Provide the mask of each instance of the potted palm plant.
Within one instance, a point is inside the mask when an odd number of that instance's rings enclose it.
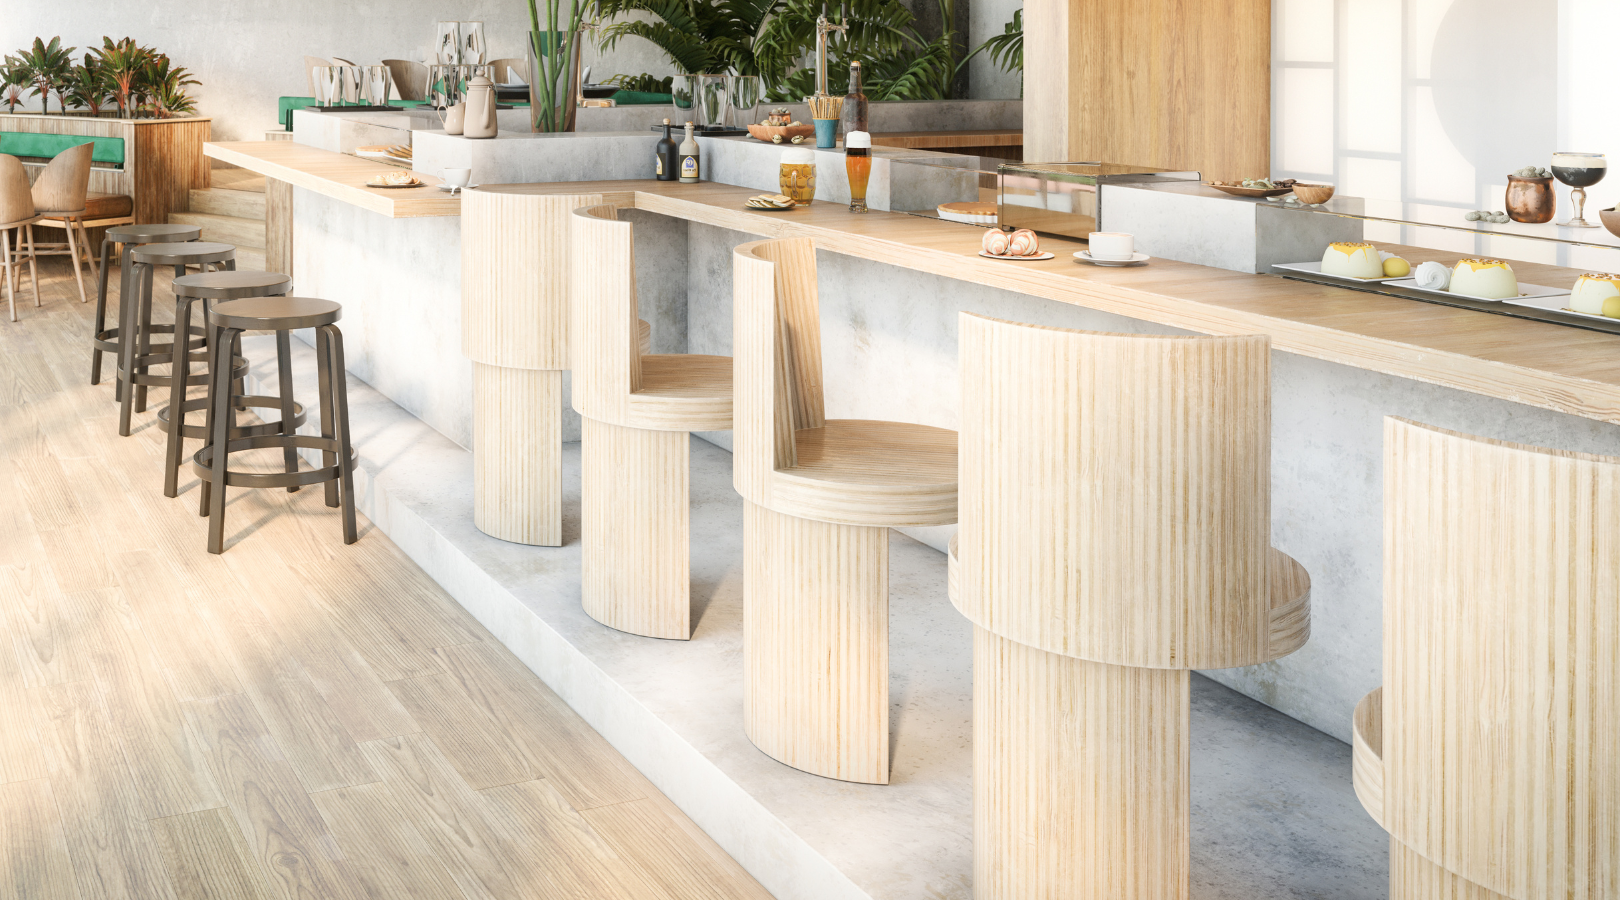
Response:
[[[87,53],[82,64],[74,66],[67,81],[65,99],[77,107],[85,109],[93,117],[100,116],[102,106],[108,102],[112,93],[108,79],[100,64],[92,54]]]
[[[185,67],[173,66],[167,54],[148,52],[148,60],[134,86],[140,101],[140,107],[150,111],[153,116],[159,118],[172,118],[195,114],[195,101],[186,93],[185,87],[201,84]]]
[[[22,101],[22,96],[29,83],[26,69],[14,55],[7,55],[0,65],[0,100],[6,103],[9,113],[15,113],[17,107]]]
[[[109,37],[105,37],[103,46],[93,51],[112,87],[120,118],[128,118],[131,112],[131,99],[135,83],[151,52],[137,44],[133,39],[127,37],[115,42]]]
[[[72,69],[72,47],[63,48],[59,37],[54,37],[47,43],[36,36],[30,49],[21,51],[17,59],[24,68],[34,92],[41,100],[42,112],[47,113],[51,92],[61,93]]]

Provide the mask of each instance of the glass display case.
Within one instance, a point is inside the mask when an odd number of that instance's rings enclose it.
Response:
[[[1003,227],[1026,228],[1039,232],[1081,239],[1098,230],[1101,202],[1099,187],[1104,184],[1162,184],[1172,182],[1198,182],[1199,172],[1162,170],[1157,168],[1098,162],[1001,164],[997,166],[997,222]]]

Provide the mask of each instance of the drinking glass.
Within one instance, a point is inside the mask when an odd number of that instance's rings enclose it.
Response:
[[[757,108],[762,96],[761,76],[743,75],[730,75],[728,93],[730,102],[727,124],[745,127],[756,122]]]
[[[721,127],[725,125],[727,110],[727,75],[699,75],[699,91],[697,95],[698,115],[697,125],[701,128],[714,127]]]
[[[357,105],[361,103],[361,67],[355,66],[334,67],[340,69],[342,87],[342,100],[345,105]]]
[[[1597,184],[1606,176],[1606,159],[1602,153],[1558,152],[1553,155],[1551,169],[1554,176],[1558,181],[1572,188],[1571,199],[1574,205],[1574,216],[1563,225],[1570,227],[1592,228],[1599,226],[1584,219],[1585,188]]]
[[[690,121],[701,127],[702,122],[698,119],[695,98],[699,95],[702,76],[682,73],[676,73],[672,85],[672,100],[674,112],[672,123],[678,128]]]
[[[460,27],[461,23],[441,21],[437,23],[435,39],[435,60],[440,65],[455,65],[460,63],[461,46]]]
[[[329,107],[338,105],[343,97],[341,66],[315,66],[311,71],[314,86],[315,104],[319,107]]]
[[[360,101],[363,105],[386,106],[392,89],[391,73],[388,67],[380,65],[358,67],[360,94]]]
[[[487,51],[482,21],[476,22],[459,22],[460,44],[461,50],[458,61],[463,64],[482,64],[486,61]]]

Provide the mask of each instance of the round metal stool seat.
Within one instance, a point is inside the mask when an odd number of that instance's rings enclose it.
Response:
[[[282,422],[304,421],[292,400],[289,341],[291,330],[315,328],[321,435],[296,434],[294,426],[278,428],[278,433],[232,435],[235,407],[248,400],[223,365],[214,365],[206,401],[207,417],[205,444],[193,457],[193,469],[202,481],[199,512],[209,518],[208,552],[222,553],[228,487],[279,488],[295,491],[305,485],[325,483],[325,505],[341,508],[345,544],[357,541],[353,478],[356,455],[351,444],[342,335],[334,323],[341,317],[341,305],[327,300],[290,296],[266,296],[216,302],[206,315],[215,359],[228,355],[245,331],[275,331],[281,367]],[[278,473],[234,471],[228,467],[231,453],[263,449],[281,449],[286,469]],[[308,470],[299,470],[298,450],[320,450],[322,465]]]
[[[224,302],[215,305],[208,315],[210,326],[243,330],[293,330],[331,325],[341,318],[341,305],[328,300],[291,296],[279,297],[262,297]]]
[[[176,224],[128,224],[107,228],[101,244],[97,291],[97,300],[93,327],[91,384],[99,384],[101,371],[102,353],[120,354],[120,327],[106,328],[106,308],[109,255],[112,244],[122,244],[120,298],[130,297],[129,278],[131,263],[130,255],[135,245],[155,243],[189,242],[199,240],[201,235],[200,226]],[[122,385],[119,385],[116,399],[121,399]]]
[[[189,274],[173,280],[174,295],[211,300],[230,300],[285,293],[291,284],[291,278],[281,273],[235,270]]]
[[[133,263],[140,265],[200,265],[234,260],[236,249],[234,245],[217,242],[194,241],[190,242],[170,242],[145,244],[135,248],[131,255]]]

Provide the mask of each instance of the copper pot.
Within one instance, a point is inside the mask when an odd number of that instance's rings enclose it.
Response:
[[[1537,224],[1549,222],[1554,218],[1556,203],[1556,193],[1552,186],[1553,178],[1527,177],[1509,175],[1505,202],[1507,215],[1516,222]]]

